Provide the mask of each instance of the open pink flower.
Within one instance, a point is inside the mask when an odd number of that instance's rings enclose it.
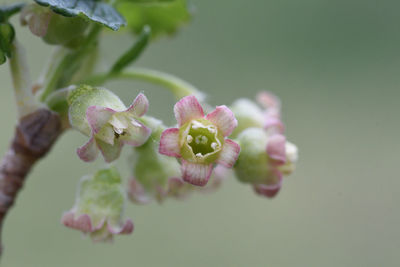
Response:
[[[235,142],[227,138],[232,132],[237,125],[237,121],[231,110],[225,106],[217,106],[214,111],[205,116],[202,108],[195,96],[188,96],[181,99],[174,107],[174,111],[178,124],[179,128],[169,128],[162,133],[159,150],[160,153],[168,156],[180,158],[181,162],[181,170],[183,180],[194,185],[203,186],[207,184],[213,169],[215,163],[231,168],[237,160],[240,150],[240,146]]]
[[[148,106],[148,101],[144,94],[139,94],[133,102],[132,105],[123,111],[117,111],[108,107],[96,106],[89,106],[86,111],[86,118],[91,130],[91,135],[88,142],[77,150],[77,152],[80,158],[85,161],[93,161],[97,157],[99,149],[100,150],[106,162],[111,162],[119,157],[122,147],[125,144],[132,146],[139,146],[145,143],[151,134],[151,130],[136,119],[142,116],[147,112]]]

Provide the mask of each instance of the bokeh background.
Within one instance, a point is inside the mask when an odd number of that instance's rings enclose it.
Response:
[[[136,229],[132,236],[117,237],[114,244],[94,244],[77,232],[60,225],[61,214],[73,205],[77,182],[82,175],[93,172],[102,163],[84,164],[75,155],[75,150],[86,138],[70,131],[58,142],[48,158],[36,166],[6,221],[4,235],[5,253],[0,266],[60,266],[259,266],[400,266],[399,160],[400,40],[400,1],[372,0],[277,0],[227,1],[193,0],[197,10],[194,20],[174,38],[164,38],[151,45],[136,65],[150,67],[175,74],[189,81],[207,93],[212,104],[228,104],[240,97],[252,98],[259,90],[268,89],[281,97],[288,138],[300,148],[300,158],[297,171],[285,180],[282,190],[275,199],[269,200],[254,195],[250,187],[230,179],[219,192],[206,196],[198,194],[184,202],[170,200],[162,205],[128,206],[126,214],[134,220]],[[173,98],[161,88],[138,83],[116,82],[107,85],[128,103],[143,89],[152,102],[150,113],[172,123]],[[9,74],[6,66],[0,66],[0,150],[5,152],[15,124],[15,111]],[[38,38],[31,36],[26,29],[18,28],[18,36],[27,48],[33,75],[37,76],[49,54],[49,47],[43,45]],[[108,35],[103,43],[104,62],[111,61],[132,42],[130,37],[122,35]],[[122,159],[119,164],[124,174],[128,173],[129,165]]]

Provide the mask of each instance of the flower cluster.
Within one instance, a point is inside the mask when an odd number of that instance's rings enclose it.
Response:
[[[194,95],[185,96],[174,105],[174,112],[178,127],[168,128],[159,120],[145,115],[149,106],[147,98],[142,94],[138,95],[128,109],[115,94],[103,88],[96,88],[85,85],[70,89],[68,97],[69,109],[69,119],[71,126],[89,137],[89,141],[77,150],[80,158],[85,161],[93,161],[100,150],[106,162],[111,162],[118,158],[123,144],[132,146],[133,155],[130,159],[132,174],[128,182],[127,191],[129,198],[135,203],[144,204],[155,200],[161,204],[166,198],[184,199],[194,192],[212,192],[219,187],[231,168],[239,181],[251,184],[256,193],[268,197],[274,197],[281,188],[283,175],[287,175],[293,172],[297,157],[297,147],[286,140],[280,110],[280,101],[270,93],[262,93],[257,97],[261,107],[248,99],[240,99],[229,108],[225,106],[218,106],[205,116],[202,106]],[[121,180],[114,168],[100,171],[96,175],[82,179],[75,206],[63,216],[63,222],[67,227],[75,228],[87,233],[95,240],[110,240],[114,234],[130,233],[133,229],[133,223],[129,220],[122,224],[121,219],[125,194],[121,189]],[[232,136],[235,141],[227,137]]]

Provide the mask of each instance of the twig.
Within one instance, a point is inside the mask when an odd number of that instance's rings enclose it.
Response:
[[[1,241],[1,233],[4,219],[8,211],[14,203],[17,195],[24,183],[26,177],[29,173],[33,165],[47,154],[56,140],[60,136],[62,129],[60,119],[58,115],[46,109],[40,109],[21,118],[19,124],[17,125],[14,138],[9,149],[4,156],[0,165],[0,255],[2,254],[3,248]]]

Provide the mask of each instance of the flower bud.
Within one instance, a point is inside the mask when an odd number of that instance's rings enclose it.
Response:
[[[238,122],[238,125],[234,131],[232,136],[236,136],[244,130],[251,127],[255,127],[262,128],[264,124],[264,115],[261,109],[257,105],[257,104],[252,101],[248,99],[243,98],[235,101],[230,108],[233,112]]]
[[[129,219],[123,222],[124,207],[126,199],[126,195],[121,183],[121,179],[115,168],[99,170],[94,176],[86,176],[81,179],[76,201],[74,207],[63,215],[62,222],[65,226],[79,230],[86,234],[89,234],[93,241],[108,241],[112,240],[114,234],[130,234],[133,230],[133,223]]]
[[[274,178],[271,174],[271,167],[269,163],[269,157],[266,152],[266,148],[268,143],[268,136],[266,132],[262,129],[258,128],[249,128],[244,131],[238,136],[237,140],[241,147],[241,152],[235,166],[235,172],[238,178],[241,182],[255,184],[260,184],[264,183],[268,181],[272,184],[276,182]]]
[[[150,135],[151,130],[143,124],[139,119],[147,112],[148,106],[148,100],[143,94],[139,94],[133,102],[130,107],[126,108],[122,101],[113,93],[107,89],[97,88],[83,85],[76,88],[71,91],[68,98],[69,106],[69,119],[72,126],[84,134],[90,137],[89,141],[77,150],[79,157],[85,161],[93,161],[97,156],[99,150],[100,150],[106,162],[110,162],[118,158],[124,144],[132,146],[140,146],[145,143]]]
[[[282,171],[279,169],[287,164],[286,146],[287,146],[286,138],[282,135],[278,134],[269,135],[268,131],[258,128],[248,128],[238,136],[238,141],[242,149],[235,167],[235,172],[239,180],[243,182],[252,184],[256,193],[270,198],[276,195],[280,189],[282,184]]]
[[[129,195],[132,201],[142,203],[150,202],[152,199],[156,199],[158,202],[162,202],[168,195],[170,183],[170,179],[180,178],[180,169],[179,164],[176,159],[165,156],[158,153],[158,147],[159,133],[156,129],[152,128],[154,135],[142,146],[134,149],[133,164],[133,177],[130,182],[130,190]]]
[[[52,45],[62,45],[71,48],[78,46],[89,24],[86,20],[78,16],[74,17],[68,17],[55,13],[51,9],[34,4],[25,6],[21,13],[21,25],[28,25],[32,33],[40,37],[42,37],[45,42]]]

